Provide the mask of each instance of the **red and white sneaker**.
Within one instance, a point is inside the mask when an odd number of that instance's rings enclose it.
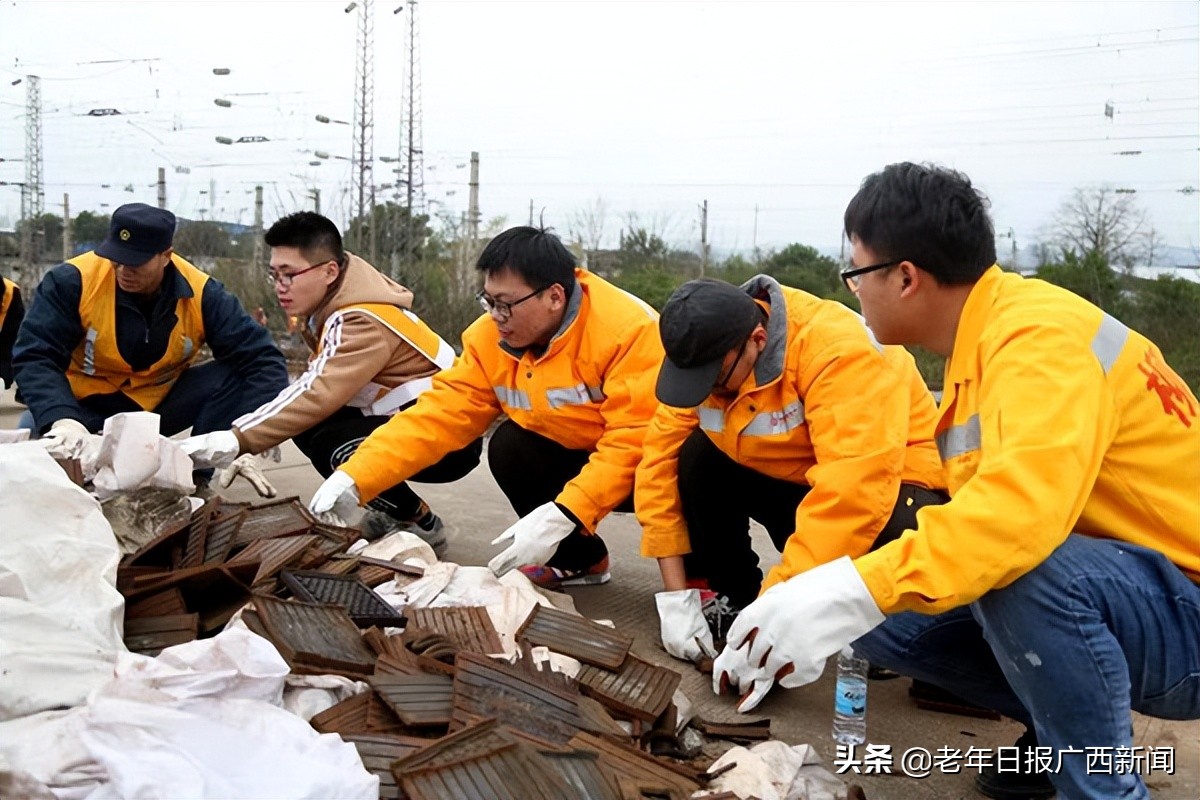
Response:
[[[611,578],[609,570],[609,559],[607,554],[603,559],[590,567],[579,570],[562,569],[546,565],[526,565],[518,568],[533,584],[546,589],[557,589],[563,587],[585,585],[598,585],[607,583]]]

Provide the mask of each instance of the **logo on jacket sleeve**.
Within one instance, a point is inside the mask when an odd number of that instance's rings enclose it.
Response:
[[[1162,359],[1161,354],[1148,347],[1142,362],[1138,366],[1139,371],[1146,377],[1146,390],[1157,393],[1164,414],[1173,415],[1186,427],[1191,428],[1192,421],[1197,416],[1197,409],[1193,403],[1189,392],[1181,380]]]

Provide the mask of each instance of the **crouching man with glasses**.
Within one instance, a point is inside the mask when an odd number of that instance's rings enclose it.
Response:
[[[935,436],[952,499],[924,511],[899,539],[867,554],[816,567],[779,584],[740,614],[714,667],[714,689],[735,685],[751,694],[741,707],[748,711],[777,682],[787,689],[805,685],[818,678],[826,659],[850,643],[871,662],[923,680],[1024,723],[1029,730],[1016,741],[1016,769],[993,765],[978,772],[975,786],[989,797],[1120,798],[1146,800],[1152,796],[1138,769],[1097,769],[1084,752],[1135,752],[1131,711],[1158,718],[1190,721],[1200,718],[1200,505],[1200,401],[1151,340],[1086,300],[1062,288],[999,269],[987,200],[965,175],[942,167],[905,162],[868,176],[845,210],[844,225],[856,265],[880,265],[848,272],[870,328],[882,343],[919,345],[948,358]]]
[[[266,275],[285,314],[303,319],[302,335],[312,354],[306,372],[272,399],[233,422],[232,429],[185,441],[184,446],[196,461],[215,466],[235,465],[225,474],[240,473],[258,487],[262,467],[256,456],[290,438],[326,479],[333,474],[375,430],[414,405],[418,397],[432,386],[432,376],[454,363],[454,349],[412,312],[413,293],[384,275],[360,257],[344,251],[340,233],[332,221],[314,212],[299,212],[280,219],[267,232],[264,239],[271,249],[270,268]],[[408,530],[428,542],[439,556],[444,554],[447,540],[442,521],[407,483],[398,480],[380,488],[362,524],[365,537],[373,539],[396,530]],[[444,483],[460,479],[478,465],[483,443],[474,436],[405,478],[428,483]]]
[[[942,471],[934,441],[935,402],[906,350],[878,344],[859,316],[841,304],[781,285],[761,274],[739,287],[717,280],[690,280],[673,294],[663,309],[660,326],[666,357],[658,374],[657,397],[661,403],[645,437],[643,459],[637,471],[636,508],[643,527],[642,555],[658,559],[665,591],[656,595],[664,647],[675,657],[693,661],[716,654],[713,642],[723,639],[736,614],[768,588],[838,557],[863,555],[914,526],[918,509],[946,501]],[[783,558],[764,578],[748,530],[751,518],[763,524]]]
[[[340,503],[369,501],[383,490],[482,435],[497,418],[507,417],[490,436],[487,463],[520,519],[492,543],[508,546],[488,564],[497,576],[517,567],[542,586],[605,583],[609,578],[608,550],[595,532],[599,522],[612,510],[630,511],[634,472],[640,456],[643,433],[654,409],[653,376],[663,356],[652,307],[574,264],[576,259],[554,234],[534,227],[515,227],[496,236],[482,251],[476,266],[485,276],[479,299],[485,313],[462,333],[463,352],[453,367],[433,377],[433,386],[412,408],[379,429],[316,492],[309,507],[318,514]]]

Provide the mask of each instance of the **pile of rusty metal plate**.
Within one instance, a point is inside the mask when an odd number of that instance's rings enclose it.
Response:
[[[152,656],[169,646],[216,634],[246,602],[258,597],[297,596],[331,614],[347,615],[357,639],[358,625],[403,625],[403,617],[370,589],[402,572],[420,574],[421,569],[372,560],[365,564],[345,551],[360,536],[357,530],[329,526],[316,521],[295,497],[253,506],[228,502],[214,496],[182,523],[168,527],[136,551],[124,557],[118,567],[117,586],[126,599],[125,644],[132,651]],[[319,658],[310,669],[318,669],[322,663]]]
[[[682,676],[631,653],[632,637],[583,617],[536,605],[517,632],[518,658],[510,664],[486,607],[411,607],[395,610],[372,588],[389,579],[402,584],[424,574],[418,567],[345,554],[359,531],[320,524],[294,497],[251,507],[213,498],[181,524],[172,526],[121,561],[117,585],[126,598],[126,645],[137,653],[154,654],[168,646],[215,634],[239,611],[246,627],[272,642],[295,675],[344,675],[370,688],[315,715],[310,722],[317,731],[337,734],[356,747],[365,767],[380,778],[380,797],[416,800],[475,798],[624,800],[631,798],[687,799],[716,775],[706,771],[713,760],[676,737],[677,712],[672,699]],[[711,734],[746,741],[769,736],[769,722],[729,727],[703,722]],[[571,678],[535,661],[535,647],[579,660],[582,669]]]
[[[686,750],[676,735],[676,711],[672,699],[681,675],[631,654],[632,638],[583,617],[540,606],[535,608],[517,633],[521,656],[512,664],[500,657],[501,642],[484,607],[407,608],[404,633],[389,636],[380,628],[366,629],[361,638],[375,658],[368,691],[350,698],[313,717],[311,724],[321,732],[334,732],[356,746],[365,766],[380,777],[380,797],[419,800],[462,798],[593,798],[600,800],[635,798],[688,798],[715,776],[705,772],[712,759]],[[574,679],[535,662],[534,646],[579,659],[582,669]],[[259,611],[273,616],[275,601]],[[344,619],[337,628],[348,633],[352,629]]]

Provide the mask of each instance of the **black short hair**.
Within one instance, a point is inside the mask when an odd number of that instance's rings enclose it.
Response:
[[[866,178],[845,210],[844,229],[848,237],[856,237],[882,259],[911,261],[943,284],[958,285],[974,283],[996,260],[995,237],[986,196],[971,186],[970,180],[962,173],[936,165],[905,162],[890,165]]]
[[[508,270],[518,273],[533,289],[541,289],[557,283],[561,285],[568,297],[574,291],[576,258],[551,229],[519,226],[503,231],[490,241],[479,256],[476,268],[489,275]]]
[[[315,264],[325,259],[335,259],[340,266],[346,264],[341,235],[336,225],[329,219],[315,212],[301,211],[282,217],[269,228],[264,237],[266,244],[271,247],[297,247],[310,263]]]

